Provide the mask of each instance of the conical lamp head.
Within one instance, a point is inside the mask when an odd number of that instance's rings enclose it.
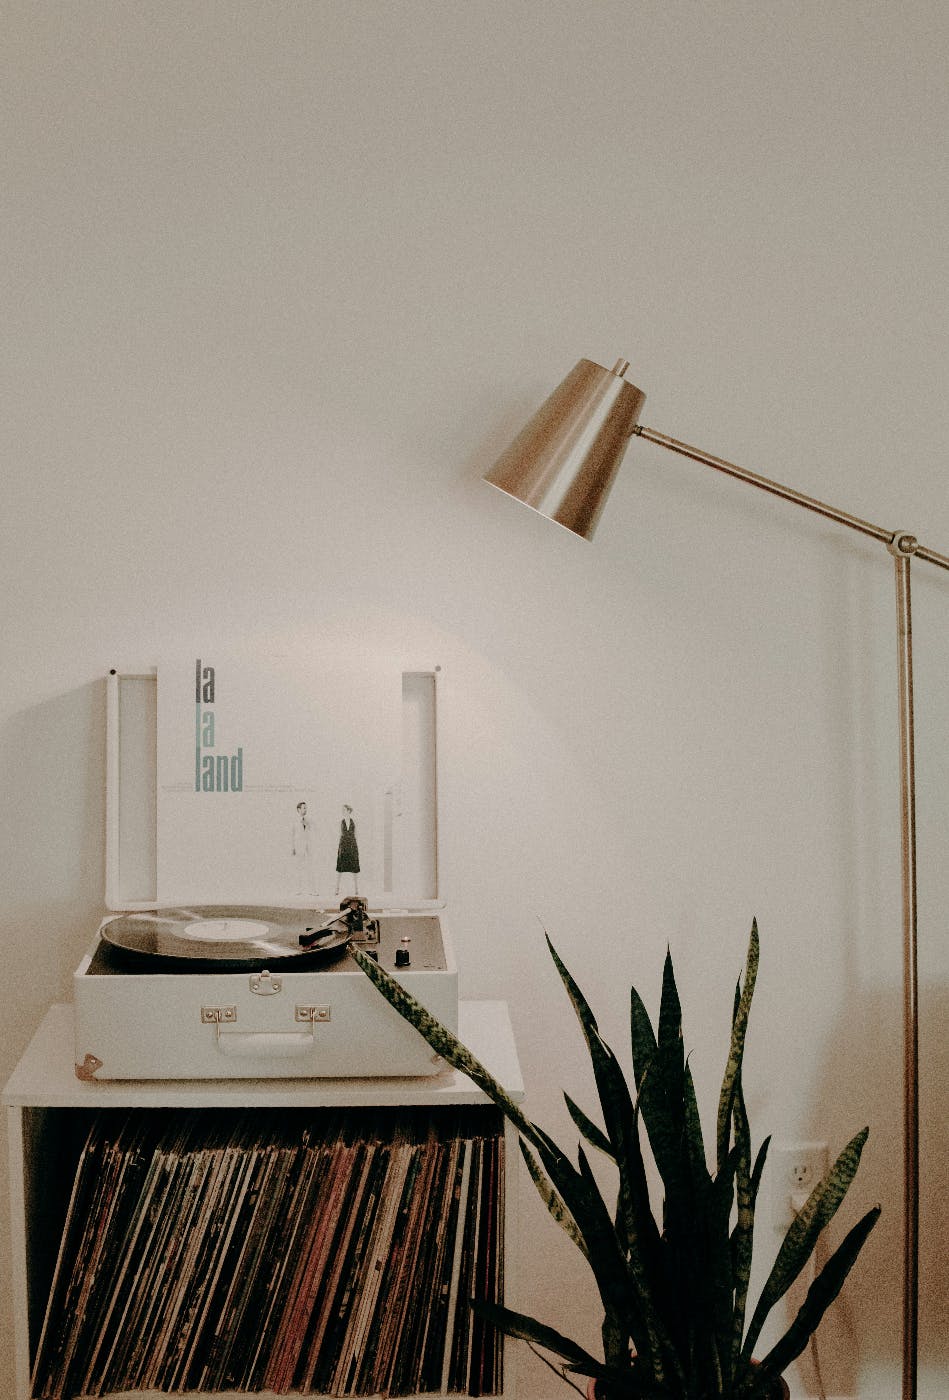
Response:
[[[546,516],[587,539],[591,538],[646,397],[642,392],[623,378],[626,362],[621,360],[612,372],[586,359],[580,360],[486,475],[484,479]]]

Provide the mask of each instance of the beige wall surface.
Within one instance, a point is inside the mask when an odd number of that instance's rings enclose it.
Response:
[[[827,1393],[884,1400],[896,1392],[900,1353],[901,976],[893,569],[883,548],[646,445],[634,443],[593,546],[553,529],[478,481],[525,415],[579,358],[629,358],[649,424],[949,552],[947,279],[949,10],[937,0],[781,4],[531,0],[84,4],[7,0],[2,7],[2,492],[0,500],[0,930],[4,1079],[49,1003],[65,999],[103,908],[104,678],[109,669],[241,645],[286,657],[391,656],[444,669],[441,864],[465,995],[509,1000],[534,1118],[572,1138],[561,1090],[591,1103],[579,1037],[542,942],[546,925],[622,1052],[630,981],[655,1005],[666,943],[676,959],[699,1098],[711,1113],[747,931],[757,915],[764,949],[745,1080],[754,1137],[843,1141],[866,1122],[872,1132],[850,1210],[882,1200],[885,1216],[822,1335],[820,1357]],[[949,581],[921,563],[914,570],[917,658],[923,1139],[921,1393],[932,1400],[949,1389],[946,1240],[949,725]],[[595,1347],[597,1312],[586,1278],[539,1202],[525,1194],[517,1298],[553,1325]],[[11,1393],[9,1230],[4,1219],[0,1394]],[[557,1389],[547,1371],[527,1356],[522,1379],[529,1398]],[[758,1272],[773,1247],[766,1181]],[[810,1362],[794,1383],[815,1394]]]

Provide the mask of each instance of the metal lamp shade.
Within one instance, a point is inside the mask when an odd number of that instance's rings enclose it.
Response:
[[[620,360],[612,372],[587,359],[581,359],[484,477],[488,482],[586,539],[591,539],[646,396],[622,377],[627,363]]]

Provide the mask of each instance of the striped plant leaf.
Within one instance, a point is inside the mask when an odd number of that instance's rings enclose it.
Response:
[[[838,1157],[831,1170],[815,1188],[789,1228],[761,1294],[742,1348],[742,1356],[746,1359],[750,1357],[764,1322],[771,1310],[786,1293],[801,1272],[814,1249],[819,1235],[835,1214],[855,1175],[869,1130],[865,1127],[851,1140]]]
[[[699,1115],[690,1072],[684,1058],[680,1006],[671,955],[667,952],[664,964],[659,1017],[656,1034],[636,988],[630,992],[632,1053],[641,1113],[664,1189],[661,1282],[654,1290],[664,1303],[664,1315],[674,1336],[678,1365],[681,1371],[698,1369],[704,1374],[715,1365],[714,1349],[705,1345],[710,1335],[708,1316],[710,1312],[707,1225],[702,1206],[710,1188]]]
[[[547,937],[548,948],[582,1028],[589,1052],[607,1135],[612,1146],[612,1153],[623,1174],[629,1157],[631,1138],[635,1131],[634,1110],[627,1082],[612,1051],[600,1035],[595,1017],[581,990],[560,958],[551,940]]]
[[[533,1124],[534,1143],[541,1161],[559,1192],[584,1242],[584,1250],[606,1312],[621,1318],[638,1351],[645,1354],[650,1347],[644,1315],[650,1306],[648,1299],[644,1304],[641,1290],[631,1286],[631,1276],[627,1256],[585,1157],[579,1152],[580,1170],[574,1168],[544,1131]]]
[[[612,1385],[628,1392],[631,1370],[628,1351],[623,1356],[623,1364],[612,1366],[598,1360],[566,1336],[526,1315],[489,1301],[472,1298],[469,1304],[475,1313],[507,1335],[518,1337],[546,1350],[563,1359],[566,1371],[602,1381],[606,1385]]]
[[[681,1009],[671,954],[667,947],[664,963],[657,1035],[660,1074],[668,1120],[672,1125],[676,1146],[676,1179],[667,1189],[674,1192],[676,1185],[682,1190],[681,1198],[672,1197],[670,1202],[673,1212],[692,1219],[688,1226],[692,1230],[700,1229],[701,1200],[707,1193],[710,1180],[705,1159],[704,1143],[691,1073],[685,1058]]]
[[[738,1365],[745,1322],[752,1262],[755,1212],[758,1193],[771,1139],[767,1137],[762,1144],[747,1182],[736,1186],[737,1216],[731,1242],[732,1246],[734,1296],[733,1301],[733,1327],[730,1363],[733,1375]]]
[[[657,1060],[658,1046],[649,1016],[641,997],[634,986],[630,991],[631,1023],[631,1041],[635,1089],[641,1097],[643,1082],[646,1072]]]
[[[674,1084],[684,1067],[684,1055],[681,1006],[676,985],[671,952],[667,946],[664,962],[656,1040],[663,1078],[669,1085]]]
[[[583,1111],[570,1096],[565,1093],[564,1098],[568,1111],[573,1121],[581,1133],[591,1145],[595,1147],[615,1162],[616,1158],[615,1149],[606,1135]]]
[[[736,999],[730,1047],[720,1095],[717,1122],[717,1161],[719,1171],[729,1151],[729,1141],[732,1116],[732,1105],[737,1081],[740,1073],[749,1014],[757,975],[760,949],[757,922],[753,920],[745,967],[744,985]]]
[[[700,1267],[704,1276],[705,1298],[704,1313],[708,1320],[709,1330],[714,1334],[716,1367],[724,1376],[731,1373],[731,1344],[733,1325],[732,1301],[734,1285],[734,1268],[730,1224],[739,1151],[733,1149],[722,1172],[713,1179],[708,1178],[697,1193],[696,1206],[702,1238],[701,1252],[704,1263]]]
[[[630,988],[631,1030],[635,1084],[638,1092],[640,1110],[656,1165],[662,1179],[667,1199],[678,1204],[683,1198],[685,1186],[682,1169],[682,1130],[681,1115],[677,1115],[668,1101],[662,1074],[661,1056],[649,1017],[641,998],[635,988]]]
[[[674,1357],[674,1349],[655,1307],[650,1280],[646,1274],[641,1255],[634,1248],[626,1258],[618,1251],[626,1283],[612,1296],[603,1295],[608,1312],[620,1320],[628,1335],[632,1337],[636,1352],[646,1360],[657,1383],[665,1383],[667,1358]],[[588,1184],[591,1196],[599,1199],[602,1206],[602,1215],[600,1219],[601,1237],[604,1241],[611,1236],[619,1244],[605,1205],[602,1201],[586,1156],[581,1148],[578,1152],[579,1173]]]
[[[579,1375],[598,1376],[604,1372],[603,1364],[566,1336],[526,1315],[492,1302],[471,1298],[471,1308],[482,1318],[507,1335],[528,1341],[563,1358]]]
[[[745,1318],[753,1249],[755,1204],[752,1176],[750,1131],[743,1093],[740,1070],[735,1079],[732,1100],[732,1133],[736,1157],[735,1182],[736,1217],[734,1230],[731,1240],[732,1251],[734,1295],[732,1305],[732,1324],[728,1347],[729,1369],[734,1372],[740,1354]]]
[[[527,1169],[548,1211],[586,1257],[602,1302],[603,1362],[538,1320],[497,1305],[476,1304],[481,1315],[502,1329],[562,1358],[560,1372],[594,1376],[621,1396],[762,1400],[772,1379],[799,1353],[841,1286],[880,1211],[875,1208],[855,1227],[819,1274],[793,1324],[759,1368],[749,1360],[766,1317],[797,1278],[852,1181],[867,1134],[857,1134],[806,1203],[785,1237],[743,1340],[755,1210],[768,1147],[767,1138],[754,1159],[742,1083],[742,1061],[759,956],[757,924],[753,922],[743,978],[736,987],[728,1055],[715,1122],[715,1174],[710,1176],[690,1065],[684,1053],[681,1010],[671,955],[667,949],[656,1031],[635,987],[629,992],[633,1089],[601,1032],[584,995],[548,939],[549,949],[582,1028],[594,1074],[603,1127],[565,1094],[566,1106],[583,1139],[616,1163],[620,1177],[614,1210],[607,1205],[581,1143],[575,1163],[539,1125],[532,1122],[491,1073],[394,978],[356,948],[351,955],[385,998],[449,1064],[466,1074],[515,1126]],[[662,1235],[650,1207],[640,1116],[664,1189]]]
[[[865,1241],[880,1215],[881,1209],[878,1204],[870,1210],[849,1232],[839,1247],[829,1258],[814,1280],[794,1321],[781,1339],[762,1361],[758,1370],[758,1379],[766,1382],[781,1374],[804,1350],[830,1304],[836,1299]]]
[[[711,1179],[708,1171],[700,1117],[695,1089],[690,1067],[687,1062],[683,1066],[682,1075],[683,1124],[685,1131],[685,1146],[693,1180],[696,1185],[700,1184],[703,1188]]]
[[[655,1270],[659,1243],[659,1233],[651,1209],[639,1137],[637,1117],[627,1081],[613,1051],[600,1035],[595,1017],[583,993],[558,954],[551,940],[547,937],[549,951],[580,1023],[589,1052],[611,1155],[619,1170],[617,1223],[625,1250],[641,1252],[647,1275]],[[590,1136],[580,1119],[574,1118],[584,1135],[598,1147],[602,1145],[599,1139]]]
[[[765,1138],[760,1147],[755,1162],[752,1174],[751,1191],[753,1207],[756,1203],[762,1176],[771,1142],[771,1135]]]
[[[361,950],[353,947],[350,951],[355,960],[392,1006],[419,1031],[433,1049],[454,1067],[468,1075],[507,1116],[524,1139],[533,1146],[585,1244],[583,1250],[590,1261],[602,1295],[615,1296],[625,1275],[614,1231],[603,1241],[600,1215],[603,1205],[598,1193],[591,1199],[589,1188],[553,1140],[526,1116],[494,1077],[448,1029],[441,1025],[401,984]]]
[[[536,1124],[535,1128],[535,1145],[542,1164],[560,1195],[583,1241],[583,1248],[605,1305],[616,1306],[626,1282],[624,1245],[609,1216],[597,1185],[589,1172],[578,1171],[553,1142]]]
[[[697,1311],[704,1320],[703,1329],[709,1344],[697,1351],[697,1361],[707,1378],[716,1382],[721,1369],[722,1337],[730,1336],[731,1256],[729,1228],[732,1194],[731,1170],[714,1182],[708,1171],[697,1102],[690,1065],[686,1060],[681,1068],[684,1169],[689,1185],[688,1196],[683,1205],[684,1232],[681,1241],[690,1278],[690,1294],[695,1298]],[[670,1236],[676,1243],[680,1241],[681,1226]]]
[[[536,1143],[538,1134],[536,1128],[502,1086],[470,1051],[395,979],[358,947],[350,945],[350,954],[384,997],[402,1017],[415,1027],[435,1052],[471,1079],[493,1101],[528,1140]]]
[[[350,948],[354,959],[390,1004],[421,1033],[432,1048],[456,1068],[468,1075],[507,1116],[526,1140],[533,1146],[585,1242],[585,1251],[605,1306],[622,1308],[628,1301],[624,1295],[628,1278],[625,1258],[599,1192],[576,1170],[549,1136],[527,1118],[489,1071],[394,978],[358,948]],[[647,1343],[640,1319],[636,1317],[636,1340],[642,1344]]]
[[[522,1138],[519,1138],[519,1146],[530,1176],[550,1214],[565,1231],[586,1257],[588,1253],[586,1243],[573,1218],[559,1194]]]

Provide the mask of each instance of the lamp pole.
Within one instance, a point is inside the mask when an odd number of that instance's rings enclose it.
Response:
[[[917,896],[913,680],[910,570],[913,557],[949,571],[949,557],[921,545],[913,534],[881,527],[702,450],[644,426],[637,421],[646,395],[624,378],[629,362],[620,358],[611,370],[582,359],[546,401],[486,476],[487,481],[579,535],[590,539],[629,441],[634,435],[854,530],[885,545],[894,560],[896,574],[900,752],[904,1066],[903,1070],[904,1210],[903,1273],[903,1367],[902,1400],[917,1400],[919,1180]]]
[[[899,692],[901,798],[904,1084],[904,1190],[903,1391],[904,1400],[916,1400],[918,1339],[918,1237],[919,1187],[917,902],[914,723],[910,557],[891,545],[896,567]]]
[[[801,506],[884,543],[894,559],[896,584],[899,703],[903,986],[903,1224],[903,1400],[916,1400],[918,1340],[919,1180],[917,883],[915,789],[915,759],[911,587],[911,561],[913,556],[949,570],[949,557],[920,545],[913,534],[885,529],[682,442],[637,424],[632,430],[637,436]]]

